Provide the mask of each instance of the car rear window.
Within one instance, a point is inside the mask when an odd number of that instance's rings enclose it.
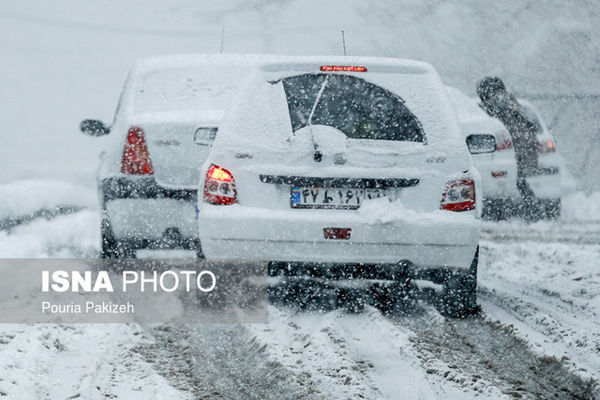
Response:
[[[308,125],[325,125],[333,127],[344,133],[348,138],[421,142],[426,140],[420,123],[413,113],[407,108],[402,98],[381,87],[354,76],[338,74],[305,74],[281,79],[286,95],[293,132]]]

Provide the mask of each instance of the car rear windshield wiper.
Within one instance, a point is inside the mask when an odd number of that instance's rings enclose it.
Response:
[[[329,79],[329,75],[327,75],[324,80],[318,93],[315,101],[311,109],[308,120],[307,125],[312,127],[312,119],[318,104],[327,85]],[[313,158],[315,162],[322,162],[322,153],[319,149],[319,145],[315,138],[314,132],[311,127],[311,140],[313,144],[314,150]]]

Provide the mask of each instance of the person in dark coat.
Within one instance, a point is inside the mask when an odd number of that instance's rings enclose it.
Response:
[[[539,155],[537,133],[535,124],[531,121],[515,97],[507,91],[503,82],[499,77],[486,77],[478,82],[476,88],[483,109],[492,117],[499,119],[510,133],[515,150],[517,165],[517,186],[523,198],[524,208],[523,212],[525,217],[532,219],[539,219],[540,205],[525,178],[536,174],[538,170],[538,159]]]

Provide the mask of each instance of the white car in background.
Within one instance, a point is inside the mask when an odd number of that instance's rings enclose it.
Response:
[[[158,248],[181,248],[195,250],[201,255],[197,232],[196,214],[198,170],[206,159],[225,111],[240,84],[247,75],[246,64],[254,60],[250,57],[217,55],[213,56],[198,56],[189,55],[153,58],[138,61],[130,72],[122,91],[112,125],[108,127],[98,120],[83,120],[80,127],[84,133],[94,136],[108,135],[98,171],[98,184],[102,214],[101,227],[101,256],[105,258],[133,258],[139,249]]]
[[[566,171],[560,171],[565,168],[563,160],[558,151],[555,140],[548,130],[546,125],[535,107],[528,100],[518,99],[519,102],[530,120],[536,127],[538,137],[539,163],[538,173],[534,176],[527,177],[527,182],[537,198],[541,200],[544,207],[546,217],[551,218],[559,218],[561,211],[561,194],[562,176]]]
[[[408,277],[430,280],[443,286],[442,307],[450,315],[460,314],[475,308],[479,232],[480,182],[444,87],[434,69],[425,63],[392,59],[342,57],[282,57],[279,61],[262,64],[226,116],[202,170],[199,193],[199,235],[206,258],[231,259],[257,259],[269,261],[271,274],[311,275],[329,278],[362,278],[402,282]]]
[[[474,163],[481,175],[483,196],[483,216],[494,219],[505,219],[511,215],[515,206],[521,202],[521,195],[517,187],[517,165],[511,136],[502,123],[498,120],[489,116],[478,105],[478,100],[469,97],[457,89],[447,86],[451,101],[457,113],[465,140],[472,135],[493,135],[496,143],[495,152],[481,152],[477,150],[471,151]]]

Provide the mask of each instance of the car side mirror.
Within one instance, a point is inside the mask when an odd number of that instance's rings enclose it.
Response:
[[[103,122],[99,120],[90,119],[86,119],[80,122],[80,128],[81,132],[87,135],[96,137],[106,135],[110,132],[110,128],[103,123]]]
[[[215,127],[200,127],[196,129],[194,136],[194,143],[198,145],[205,146],[211,146],[214,141],[216,137],[217,131],[218,129]]]
[[[494,135],[484,134],[471,134],[466,139],[466,143],[470,153],[474,154],[493,153],[496,149],[496,140]]]

